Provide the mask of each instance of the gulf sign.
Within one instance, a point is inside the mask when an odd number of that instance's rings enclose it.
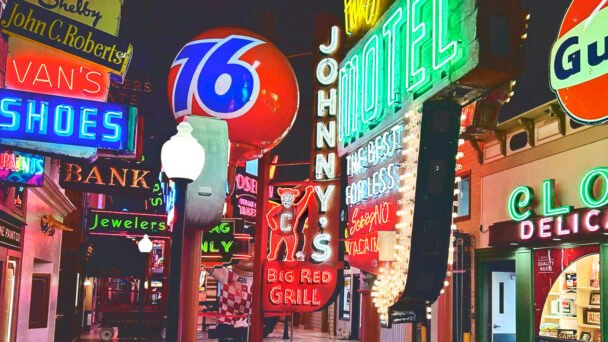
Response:
[[[604,1],[574,0],[571,4],[562,23],[557,39],[551,51],[550,70],[550,86],[557,95],[561,105],[572,119],[583,124],[599,124],[608,121],[608,102],[597,100],[605,97],[608,86],[608,2]]]
[[[137,121],[137,113],[136,108],[116,104],[73,99],[18,91],[6,89],[0,89],[0,143],[48,153],[66,155],[76,157],[94,157],[98,148],[128,155],[135,155],[135,137]]]
[[[105,102],[107,98],[110,84],[109,75],[104,69],[91,63],[73,58],[67,55],[21,39],[14,37],[9,40],[8,46],[9,52],[7,57],[6,80],[5,87],[11,89],[91,100]]]

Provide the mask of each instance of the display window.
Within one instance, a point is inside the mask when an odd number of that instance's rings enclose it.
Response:
[[[601,341],[600,314],[601,305],[600,296],[600,263],[599,246],[587,246],[576,248],[535,250],[535,306],[538,335],[548,337],[556,338],[561,341]]]

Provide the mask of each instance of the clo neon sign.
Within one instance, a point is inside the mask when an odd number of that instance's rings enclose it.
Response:
[[[375,29],[367,34],[349,53],[339,67],[339,139],[344,147],[355,142],[389,116],[399,110],[406,101],[410,105],[417,105],[473,68],[477,60],[468,56],[476,44],[468,44],[466,36],[467,20],[462,20],[468,1],[441,0],[417,1],[401,0],[394,3],[378,22]],[[348,152],[340,150],[341,154]]]

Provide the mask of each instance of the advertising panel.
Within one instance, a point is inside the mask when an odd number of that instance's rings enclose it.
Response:
[[[60,176],[59,183],[62,188],[84,192],[116,194],[124,196],[128,196],[145,197],[151,195],[154,186],[157,181],[159,172],[159,167],[142,163],[133,163],[118,159],[102,159],[100,158],[93,163],[76,161],[61,161],[60,168]]]
[[[86,230],[89,234],[96,235],[142,236],[146,234],[152,237],[160,238],[164,237],[169,238],[171,235],[167,221],[167,215],[115,211],[96,209],[90,209],[87,211]]]
[[[93,157],[98,149],[110,150],[127,154],[135,154],[135,139],[137,119],[137,112],[135,108],[116,104],[90,101],[24,92],[5,89],[0,89],[0,143],[53,154],[63,154],[76,157]],[[62,150],[60,146],[69,147]]]
[[[243,234],[243,220],[239,219],[223,219],[219,224],[212,227],[203,229],[201,248],[201,262],[206,268],[210,268],[227,264],[230,264],[232,260],[245,259],[249,259],[249,254],[247,256],[249,240],[252,238],[247,234]]]
[[[22,186],[35,186],[39,187],[43,185],[45,161],[44,156],[26,153],[18,151],[10,150],[0,147],[0,183],[7,183]]]
[[[119,39],[112,35],[40,7],[21,0],[12,0],[7,4],[3,18],[0,22],[1,29],[6,33],[24,38],[54,48],[95,63],[106,68],[121,80],[125,77],[132,54],[132,45]]]

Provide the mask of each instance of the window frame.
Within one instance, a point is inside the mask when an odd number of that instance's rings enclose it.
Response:
[[[456,174],[456,177],[461,177],[464,181],[464,179],[468,179],[469,181],[468,202],[468,214],[463,216],[459,216],[454,218],[454,222],[459,222],[469,220],[471,219],[471,215],[472,207],[471,202],[472,194],[471,196],[472,190],[472,183],[471,170],[466,170],[468,171],[461,172]],[[460,205],[460,200],[459,202],[459,207]]]

